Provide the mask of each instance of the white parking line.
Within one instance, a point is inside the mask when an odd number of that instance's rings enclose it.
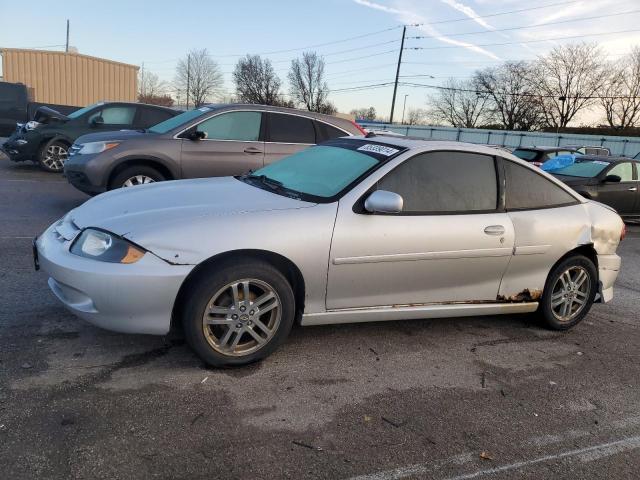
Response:
[[[525,467],[541,463],[573,457],[578,457],[583,462],[588,462],[630,450],[640,448],[640,436],[634,436],[615,441],[562,452],[492,468],[447,478],[447,480],[467,480],[509,471],[521,469]],[[353,477],[349,480],[397,480],[434,471],[434,463],[423,463],[372,474]]]

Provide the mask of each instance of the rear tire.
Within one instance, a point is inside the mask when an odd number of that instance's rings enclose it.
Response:
[[[154,183],[165,180],[165,177],[157,170],[155,168],[144,165],[134,165],[124,169],[113,178],[109,184],[108,190],[111,190],[124,187],[126,188],[142,184]]]
[[[583,320],[588,313],[594,301],[597,290],[597,270],[593,262],[587,257],[580,255],[574,255],[563,260],[555,266],[548,277],[540,304],[539,310],[547,327],[554,330],[568,330]]]
[[[38,163],[42,169],[49,172],[58,173],[63,172],[64,162],[67,160],[68,156],[69,145],[62,141],[56,140],[52,140],[43,144],[38,151]]]
[[[291,286],[283,274],[269,263],[256,259],[231,259],[209,267],[190,281],[183,305],[181,318],[186,341],[205,363],[214,367],[225,367],[245,365],[258,361],[273,353],[288,336],[295,318],[295,299]]]

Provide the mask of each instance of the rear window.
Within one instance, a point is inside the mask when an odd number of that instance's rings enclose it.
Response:
[[[532,161],[536,159],[537,156],[538,158],[539,153],[538,151],[532,150],[521,149],[517,149],[512,152],[516,157],[517,157],[522,159],[526,161]]]
[[[541,175],[530,169],[510,161],[504,161],[505,179],[506,183],[505,200],[507,209],[515,210],[545,208],[575,204],[577,201],[573,196],[560,187]]]
[[[316,143],[315,131],[313,121],[309,118],[293,115],[269,113],[269,141],[281,143],[291,143],[312,144]]]

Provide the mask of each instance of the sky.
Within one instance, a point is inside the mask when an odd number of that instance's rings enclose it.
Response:
[[[425,85],[440,85],[448,78],[468,79],[476,69],[496,65],[505,60],[531,60],[560,44],[585,40],[597,42],[611,59],[619,59],[635,45],[640,45],[640,0],[359,0],[254,0],[183,2],[157,0],[149,3],[137,0],[85,1],[70,0],[53,3],[39,0],[24,2],[0,0],[0,47],[63,50],[67,18],[71,23],[70,43],[81,53],[139,65],[168,81],[173,79],[177,60],[193,48],[206,48],[225,75],[225,93],[234,93],[231,71],[239,57],[249,53],[269,58],[288,93],[286,76],[291,60],[305,51],[314,50],[324,56],[326,76],[331,92],[329,98],[343,113],[355,108],[374,106],[382,117],[389,114],[403,25],[422,24],[408,27],[401,69],[401,82]],[[433,88],[399,85],[397,94],[395,118],[399,121],[405,99],[407,108],[426,108]]]

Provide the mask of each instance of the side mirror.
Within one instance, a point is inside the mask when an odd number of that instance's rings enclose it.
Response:
[[[393,192],[381,190],[373,191],[366,200],[364,206],[367,211],[371,213],[390,213],[392,214],[401,212],[403,208],[403,198],[399,195]]]
[[[609,183],[617,183],[621,182],[621,177],[617,175],[608,175],[604,178],[604,182]]]
[[[188,135],[189,140],[197,141],[202,140],[207,138],[207,133],[202,131],[195,130]]]
[[[102,125],[104,125],[104,121],[103,117],[99,116],[98,117],[94,117],[91,121],[90,124],[92,127],[96,127]]]

